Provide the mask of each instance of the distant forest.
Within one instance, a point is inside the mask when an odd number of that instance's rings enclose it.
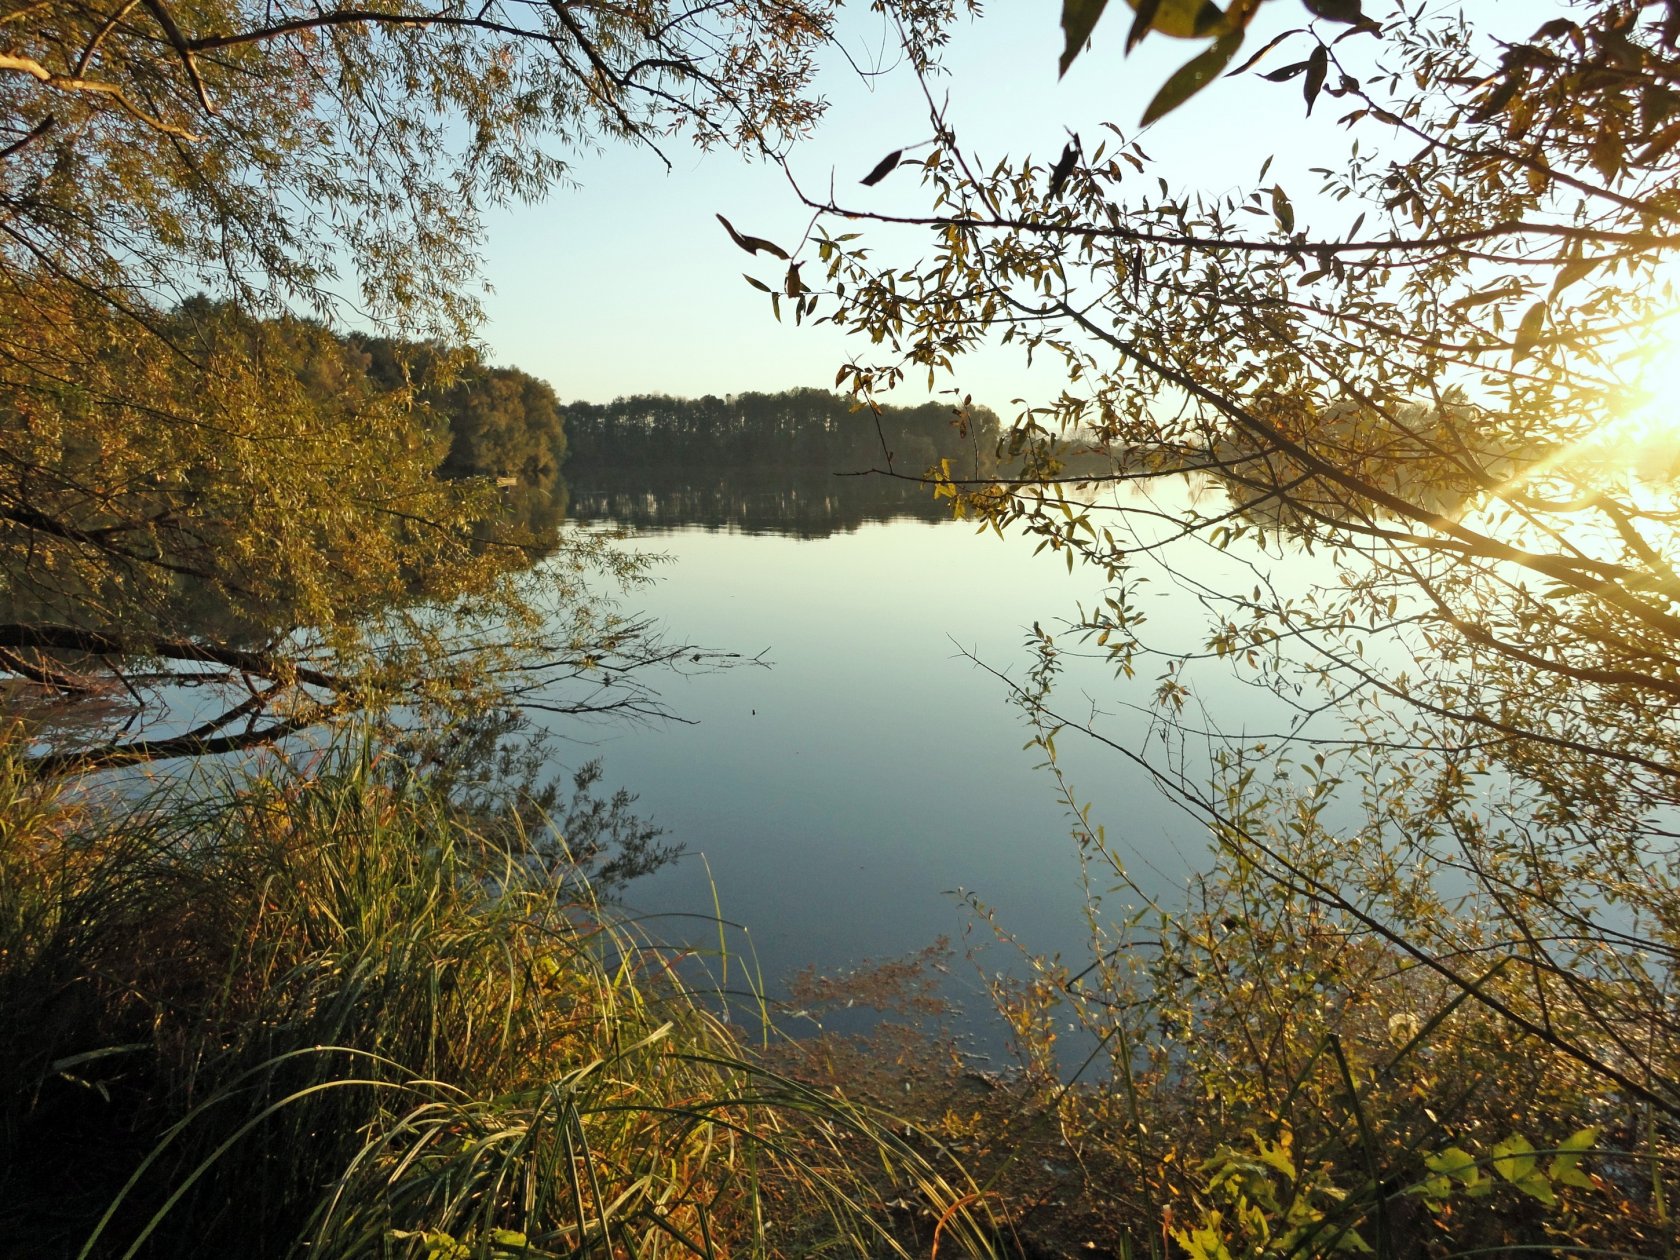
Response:
[[[813,388],[690,399],[650,395],[624,397],[607,404],[576,402],[562,408],[551,386],[522,370],[486,365],[471,351],[449,351],[454,369],[446,386],[420,388],[417,397],[426,425],[443,451],[438,473],[451,478],[479,476],[514,479],[517,491],[566,494],[561,466],[574,486],[649,486],[724,473],[752,485],[887,468],[916,477],[945,458],[957,477],[994,476],[1000,421],[986,408],[957,409],[935,401],[912,407],[882,406],[878,415],[831,391]],[[421,344],[351,336],[344,345],[377,389],[398,389],[408,380],[427,381],[443,351]],[[917,499],[926,497],[926,488],[914,487]]]
[[[335,335],[313,320],[285,319],[264,324],[266,352],[285,356],[308,393],[361,405],[412,386],[416,428],[433,447],[440,477],[504,479],[501,500],[509,519],[533,540],[549,538],[567,514],[640,526],[692,523],[751,530],[766,529],[816,535],[905,514],[937,521],[949,513],[921,484],[875,477],[835,476],[888,467],[914,478],[946,458],[955,477],[995,476],[999,419],[989,408],[959,410],[943,403],[855,410],[851,399],[820,388],[689,399],[644,395],[562,407],[549,384],[517,368],[491,366],[473,350],[354,334]],[[243,318],[224,306],[196,298],[174,313],[184,337],[201,336],[205,327],[238,325]]]
[[[950,458],[954,476],[993,476],[1000,420],[990,409],[972,408],[960,413],[950,405],[932,402],[913,407],[883,406],[878,416],[855,408],[851,398],[820,389],[798,389],[776,394],[746,393],[723,398],[682,399],[645,395],[622,398],[608,404],[573,403],[564,410],[573,479],[594,481],[598,473],[666,467],[687,472],[737,470],[759,476],[776,469],[835,473],[887,468],[919,476],[942,458]]]

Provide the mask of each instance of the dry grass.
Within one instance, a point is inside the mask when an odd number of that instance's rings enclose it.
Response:
[[[983,1200],[925,1145],[914,1147],[861,1109],[758,1067],[653,954],[583,902],[556,846],[500,827],[491,841],[419,781],[384,768],[366,746],[323,758],[312,769],[178,786],[120,808],[73,807],[0,761],[0,1073],[4,1073],[0,1253],[33,1256],[689,1256],[900,1253],[880,1187],[928,1203],[941,1219],[942,1255],[988,1250]]]

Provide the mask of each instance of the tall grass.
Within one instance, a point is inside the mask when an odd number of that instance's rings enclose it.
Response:
[[[595,1256],[886,1254],[902,1251],[878,1210],[882,1184],[921,1197],[937,1214],[947,1255],[988,1250],[981,1196],[858,1109],[751,1064],[731,1034],[674,977],[661,955],[617,930],[578,894],[563,857],[517,828],[477,828],[441,794],[364,745],[297,767],[168,787],[137,803],[79,803],[29,781],[9,754],[0,760],[0,1255],[31,1256]]]

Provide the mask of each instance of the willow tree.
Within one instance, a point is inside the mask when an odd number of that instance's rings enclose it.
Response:
[[[629,5],[415,2],[365,7],[213,0],[54,0],[8,7],[0,28],[0,593],[11,612],[0,630],[0,669],[44,688],[126,690],[159,677],[231,685],[235,699],[189,724],[93,741],[53,767],[255,742],[372,700],[431,699],[475,688],[492,672],[528,686],[538,663],[587,678],[671,654],[579,600],[578,579],[607,560],[596,546],[571,538],[544,571],[564,619],[539,639],[541,593],[516,579],[532,539],[483,537],[486,488],[437,480],[441,451],[410,409],[448,389],[449,356],[427,351],[413,378],[375,391],[324,327],[349,311],[360,330],[450,346],[469,339],[478,311],[474,279],[486,208],[544,194],[577,146],[620,139],[657,147],[669,136],[776,153],[817,120],[812,57],[832,35],[833,0]],[[491,661],[442,632],[459,626],[522,628],[525,652]],[[908,5],[906,19],[931,37],[942,6]],[[239,632],[201,614],[207,605],[230,611]]]
[[[1675,532],[1671,256],[1680,238],[1680,8],[1603,0],[1556,17],[1324,3],[1110,5],[1068,2],[1066,62],[1182,36],[1183,68],[1155,85],[1144,122],[1165,116],[1198,90],[1204,110],[1241,110],[1245,93],[1283,93],[1348,135],[1339,158],[1314,140],[1311,174],[1255,158],[1240,192],[1178,190],[1127,120],[1033,158],[990,155],[972,130],[957,145],[937,91],[928,93],[930,139],[881,137],[892,153],[848,195],[806,194],[825,230],[807,248],[821,259],[785,290],[868,343],[841,373],[860,393],[942,376],[963,393],[965,356],[1006,345],[1066,368],[1066,390],[1021,410],[1004,444],[1020,461],[1015,479],[940,483],[962,512],[1034,535],[1110,580],[1108,602],[1077,619],[1083,643],[1109,654],[1172,741],[1093,727],[1205,818],[1238,871],[1265,871],[1277,897],[1298,898],[1338,941],[1374,940],[1456,1010],[1481,1005],[1508,1035],[1638,1106],[1680,1116],[1680,1023],[1670,989],[1680,946],[1674,810],[1680,799],[1680,539]],[[1273,691],[1283,713],[1264,738],[1208,728],[1230,670]],[[1190,587],[1210,616],[1195,644],[1154,638],[1140,593],[1162,578]],[[873,221],[925,230],[925,254],[902,267],[868,229]],[[1025,698],[1045,732],[1092,723],[1035,686]],[[1265,43],[1251,33],[1255,11],[1291,11],[1296,23]],[[875,208],[919,179],[928,213]],[[1204,763],[1166,759],[1187,743],[1208,749]],[[1225,493],[1183,493],[1184,480]]]

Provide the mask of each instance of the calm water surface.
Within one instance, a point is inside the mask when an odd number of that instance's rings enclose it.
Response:
[[[802,538],[690,527],[640,533],[634,547],[670,557],[655,585],[631,598],[688,642],[766,657],[769,664],[668,681],[663,696],[688,724],[559,731],[564,758],[603,757],[608,781],[640,793],[639,809],[688,850],[685,859],[634,884],[626,898],[656,938],[717,949],[716,913],[730,921],[731,984],[753,963],[773,996],[800,967],[832,972],[916,951],[945,934],[957,949],[946,991],[978,1010],[981,970],[1009,968],[1012,957],[964,901],[978,897],[1027,948],[1072,959],[1084,955],[1078,854],[1054,780],[1023,745],[1030,733],[1002,683],[964,654],[1021,678],[1030,663],[1023,639],[1035,619],[1049,628],[1101,594],[1100,578],[1020,540],[977,535],[969,524],[897,519],[865,523],[852,532]],[[1057,742],[1062,764],[1140,883],[1169,896],[1207,851],[1204,828],[1160,796],[1140,771],[1112,753],[1071,737]],[[1155,679],[1118,682],[1105,662],[1073,659],[1057,695],[1075,714],[1148,701]],[[1161,591],[1151,615],[1157,636],[1195,634],[1200,612],[1179,592]],[[1122,715],[1107,720],[1142,745],[1148,722]]]

